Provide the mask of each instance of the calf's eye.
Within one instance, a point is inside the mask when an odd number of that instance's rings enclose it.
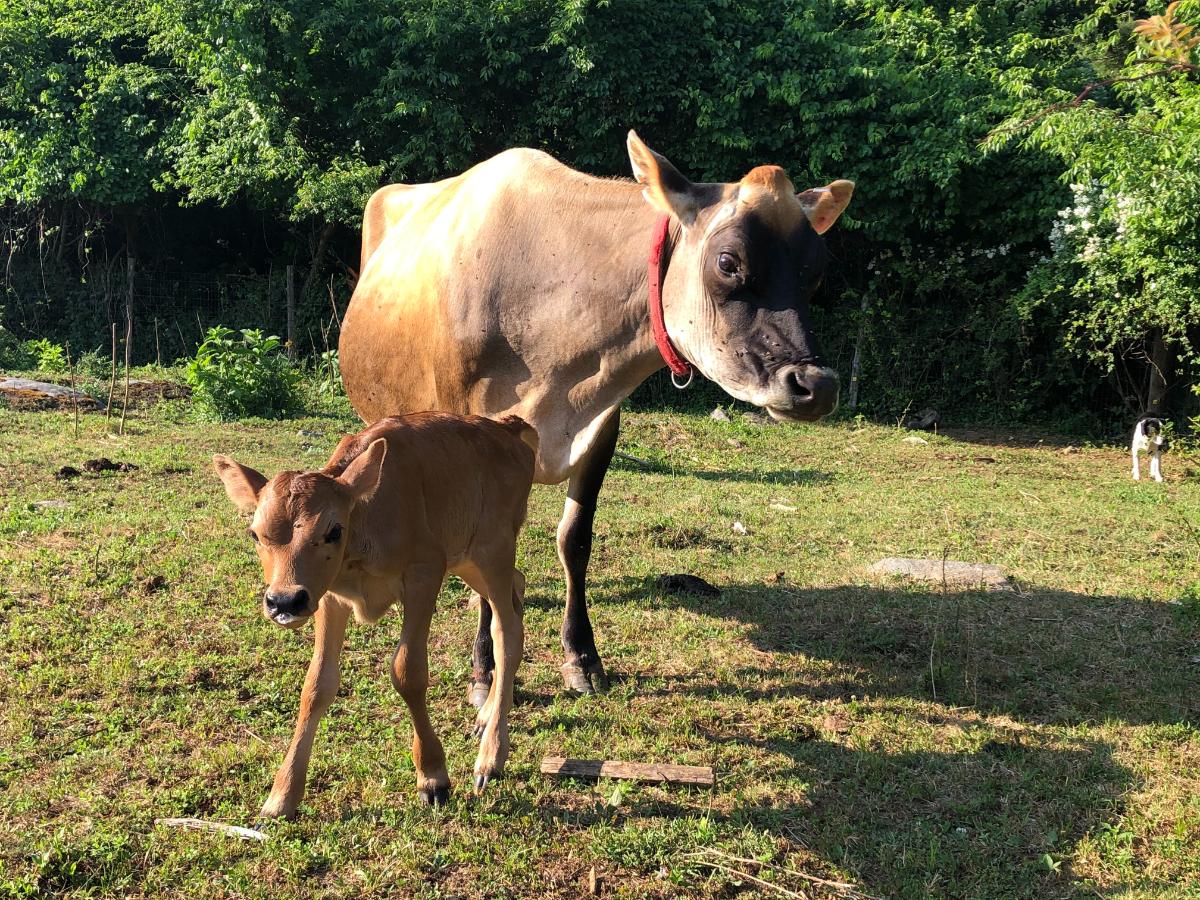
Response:
[[[255,544],[259,543],[259,537],[253,529],[249,529],[249,536]]]
[[[336,543],[342,538],[342,526],[338,524],[332,527],[325,536],[325,543]]]
[[[723,252],[718,255],[717,264],[719,269],[723,274],[730,275],[736,275],[738,271],[738,261],[736,257],[727,252]]]

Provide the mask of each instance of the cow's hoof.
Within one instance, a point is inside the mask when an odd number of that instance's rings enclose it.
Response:
[[[597,659],[595,661],[582,666],[577,662],[567,662],[561,668],[564,683],[567,689],[582,695],[588,695],[606,691],[610,685],[601,660]]]
[[[451,789],[449,785],[436,785],[419,789],[418,793],[422,800],[428,805],[436,807],[446,805],[450,800]]]
[[[477,709],[482,708],[488,698],[490,690],[490,683],[474,679],[472,679],[469,685],[468,692],[468,700],[470,705]]]

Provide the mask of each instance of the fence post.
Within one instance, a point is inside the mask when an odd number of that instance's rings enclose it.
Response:
[[[289,264],[286,268],[286,304],[287,319],[286,326],[287,354],[290,359],[295,359],[296,355],[295,326],[294,266]]]

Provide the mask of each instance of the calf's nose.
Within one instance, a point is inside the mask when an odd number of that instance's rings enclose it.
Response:
[[[269,589],[264,595],[265,606],[268,614],[273,618],[279,615],[296,616],[309,614],[309,593],[303,589],[293,591],[274,592]]]

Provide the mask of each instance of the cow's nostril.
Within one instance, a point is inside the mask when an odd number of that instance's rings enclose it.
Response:
[[[267,593],[264,596],[267,612],[272,615],[279,614],[299,615],[307,613],[307,609],[309,601],[309,595],[306,590],[302,589],[291,593],[281,593],[277,594]]]
[[[812,393],[810,388],[801,377],[799,369],[794,369],[789,371],[786,377],[787,387],[797,400],[803,400],[809,398]]]

